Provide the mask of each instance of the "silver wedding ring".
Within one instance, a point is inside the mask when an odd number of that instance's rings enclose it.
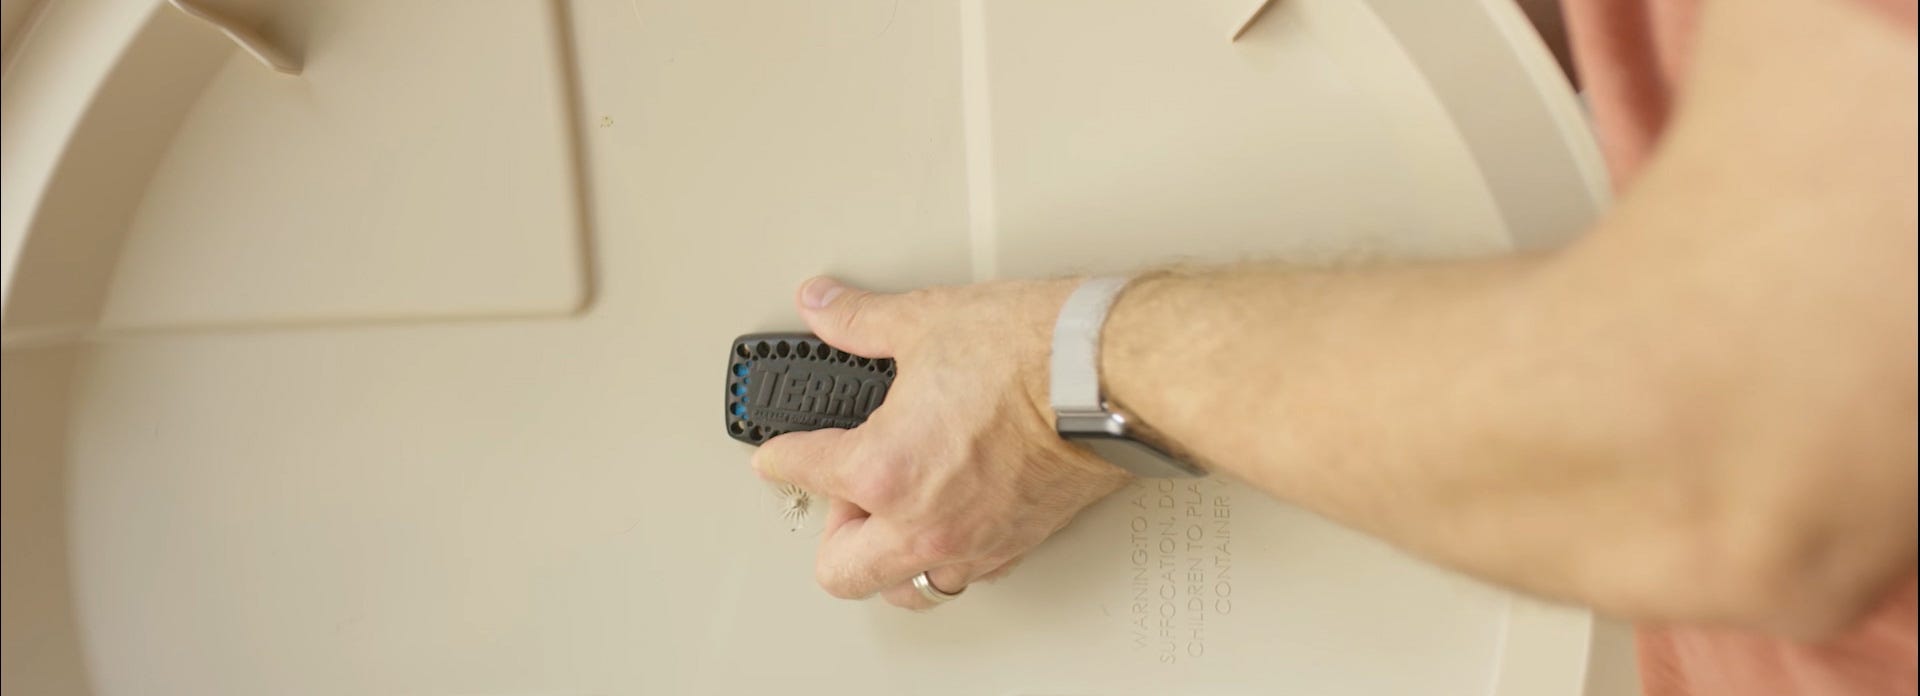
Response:
[[[958,592],[948,593],[937,588],[932,582],[928,573],[924,571],[913,577],[912,583],[922,596],[935,604],[945,603],[958,597],[965,591],[964,587]]]

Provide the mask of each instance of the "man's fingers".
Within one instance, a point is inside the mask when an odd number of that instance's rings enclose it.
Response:
[[[767,480],[790,483],[817,495],[837,499],[848,499],[846,473],[850,467],[848,453],[853,435],[848,431],[837,428],[787,433],[768,440],[757,449],[752,459],[752,466],[759,475]]]
[[[863,520],[869,516],[867,512],[856,505],[844,499],[829,499],[828,513],[825,519],[822,531],[823,542],[838,533],[843,526],[850,522]]]
[[[894,357],[893,337],[900,329],[900,323],[908,317],[900,308],[900,296],[870,292],[844,285],[825,276],[811,279],[801,286],[797,300],[802,317],[811,331],[829,344],[857,355],[874,358]]]
[[[1002,563],[997,567],[975,578],[972,582],[992,582],[1004,577],[1014,569],[1024,558],[1024,556],[1017,556]]]
[[[843,523],[834,534],[823,536],[816,561],[816,579],[823,589],[833,596],[845,599],[863,599],[910,578],[922,570],[918,561],[900,549],[910,548],[884,519],[865,517]]]
[[[980,575],[993,567],[993,563],[971,563],[945,566],[928,571],[929,579],[935,588],[948,593],[963,592]],[[884,599],[894,606],[916,611],[929,610],[941,604],[923,595],[918,588],[914,586],[910,575],[908,580],[889,587],[883,593]]]

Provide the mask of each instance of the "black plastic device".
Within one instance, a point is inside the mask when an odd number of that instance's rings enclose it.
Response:
[[[893,360],[866,358],[838,350],[809,334],[787,333],[783,334],[751,334],[736,338],[730,350],[726,383],[726,431],[731,438],[756,446],[781,433],[829,428],[852,428],[862,423],[882,403],[896,374]]]

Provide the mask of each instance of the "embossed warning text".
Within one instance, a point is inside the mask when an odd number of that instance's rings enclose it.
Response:
[[[1200,481],[1139,480],[1123,493],[1129,502],[1130,572],[1128,615],[1133,648],[1166,665],[1205,659],[1211,634],[1234,612],[1232,522],[1233,508],[1231,484],[1208,478]]]

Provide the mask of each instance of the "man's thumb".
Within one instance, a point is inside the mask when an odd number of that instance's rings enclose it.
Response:
[[[804,320],[812,332],[831,345],[857,355],[876,358],[893,357],[890,336],[898,328],[898,296],[870,292],[844,285],[831,278],[822,276],[803,283],[798,293],[797,304]]]

